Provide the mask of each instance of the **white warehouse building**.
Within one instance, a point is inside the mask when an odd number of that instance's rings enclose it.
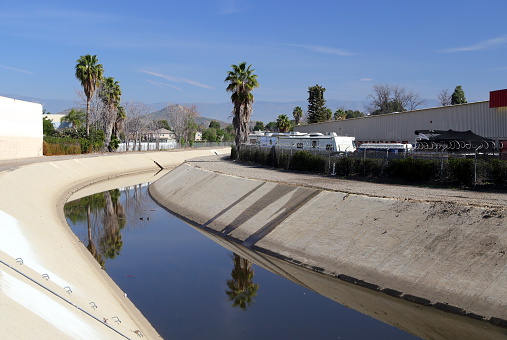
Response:
[[[395,142],[414,143],[416,135],[415,130],[440,130],[471,131],[483,137],[503,142],[503,146],[507,145],[507,90],[491,91],[489,101],[480,102],[409,111],[357,118],[296,126],[293,130],[301,132],[318,132],[322,133],[335,132],[339,135],[346,136],[354,136],[357,143],[373,142],[388,143]]]
[[[43,156],[43,143],[42,108],[41,104],[23,101],[0,96],[0,159],[10,159]]]

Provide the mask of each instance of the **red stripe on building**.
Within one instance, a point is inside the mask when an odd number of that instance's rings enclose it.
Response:
[[[492,108],[503,107],[507,107],[507,89],[503,89],[505,90],[490,91],[490,96],[489,107]]]

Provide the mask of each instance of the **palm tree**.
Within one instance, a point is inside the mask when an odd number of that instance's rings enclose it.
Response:
[[[228,300],[233,302],[232,307],[238,307],[243,310],[251,306],[254,301],[253,299],[257,294],[259,288],[259,284],[253,283],[254,271],[252,267],[252,263],[248,260],[234,253],[232,257],[234,266],[231,275],[232,279],[227,281],[227,285],[229,289],[226,293]]]
[[[284,133],[285,132],[289,132],[292,127],[292,125],[289,119],[286,115],[279,115],[276,122],[277,127],[279,131],[280,132]]]
[[[103,151],[108,151],[111,140],[114,125],[117,119],[118,114],[121,95],[121,89],[118,81],[115,81],[113,77],[108,77],[103,80],[100,87],[99,95],[104,105],[104,126],[105,138],[104,142]]]
[[[126,224],[124,207],[119,200],[120,194],[119,189],[103,192],[106,204],[104,209],[103,222],[104,233],[99,242],[100,246],[100,250],[104,257],[109,259],[113,259],[120,254],[123,244],[121,230]]]
[[[87,99],[86,110],[86,132],[87,138],[89,135],[89,130],[90,103],[92,98],[99,83],[102,78],[103,74],[103,66],[100,64],[98,64],[98,59],[96,55],[86,55],[80,57],[77,61],[75,68],[75,74],[76,78],[80,81]]]
[[[303,112],[301,107],[297,106],[298,107],[295,107],[293,111],[293,115],[295,122],[296,125],[300,125],[300,122],[303,115]]]
[[[233,71],[228,71],[224,82],[229,82],[226,91],[231,93],[231,100],[234,105],[233,114],[234,114],[233,123],[236,133],[235,142],[238,149],[240,148],[240,143],[246,143],[249,129],[250,117],[252,113],[252,105],[254,101],[254,98],[251,91],[260,86],[257,80],[257,76],[251,68],[251,65],[247,66],[246,62],[242,62],[237,65],[231,65]]]

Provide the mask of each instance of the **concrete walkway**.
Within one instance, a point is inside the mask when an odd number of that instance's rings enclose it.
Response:
[[[98,181],[117,178],[123,175],[147,172],[154,173],[160,169],[157,163],[165,168],[174,168],[189,158],[214,154],[212,150],[195,149],[181,151],[52,157],[0,161],[0,326],[2,339],[113,339],[134,338],[153,339],[160,338],[156,331],[113,281],[108,276],[69,228],[63,214],[63,205],[70,196],[78,190]],[[230,148],[224,148],[220,152],[229,152]]]

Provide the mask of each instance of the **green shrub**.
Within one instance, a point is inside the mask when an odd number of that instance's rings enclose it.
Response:
[[[290,170],[308,171],[313,172],[324,172],[326,165],[326,160],[322,157],[314,155],[307,151],[298,151],[292,155],[292,160],[290,166]]]
[[[92,130],[91,129],[89,138],[81,138],[80,140],[82,152],[85,153],[97,152],[101,150],[104,143],[105,135],[103,131],[101,130]]]
[[[352,172],[352,163],[353,159],[351,158],[347,158],[343,157],[338,159],[335,163],[335,173],[339,176],[350,176]]]
[[[230,159],[235,160],[238,158],[238,153],[237,148],[235,144],[232,144],[231,146],[231,150]]]
[[[494,159],[489,162],[487,171],[489,174],[489,176],[495,185],[500,186],[507,186],[507,160]]]
[[[360,162],[358,162],[362,168],[364,172],[363,175],[367,177],[376,177],[380,176],[384,164],[384,160],[382,159],[365,159]]]
[[[383,161],[382,159],[364,159],[349,157],[342,157],[337,160],[335,164],[335,171],[338,176],[355,177],[359,176],[370,177],[378,177],[381,173]]]
[[[116,135],[112,135],[111,140],[109,144],[109,150],[112,151],[116,150],[119,146],[120,144],[120,140]]]
[[[439,162],[434,160],[418,159],[410,157],[406,157],[408,158],[390,160],[387,169],[388,177],[403,179],[414,182],[426,181],[432,179],[437,171]]]
[[[449,158],[448,162],[450,175],[449,175],[452,182],[463,185],[470,186],[474,184],[474,159],[458,158]]]

